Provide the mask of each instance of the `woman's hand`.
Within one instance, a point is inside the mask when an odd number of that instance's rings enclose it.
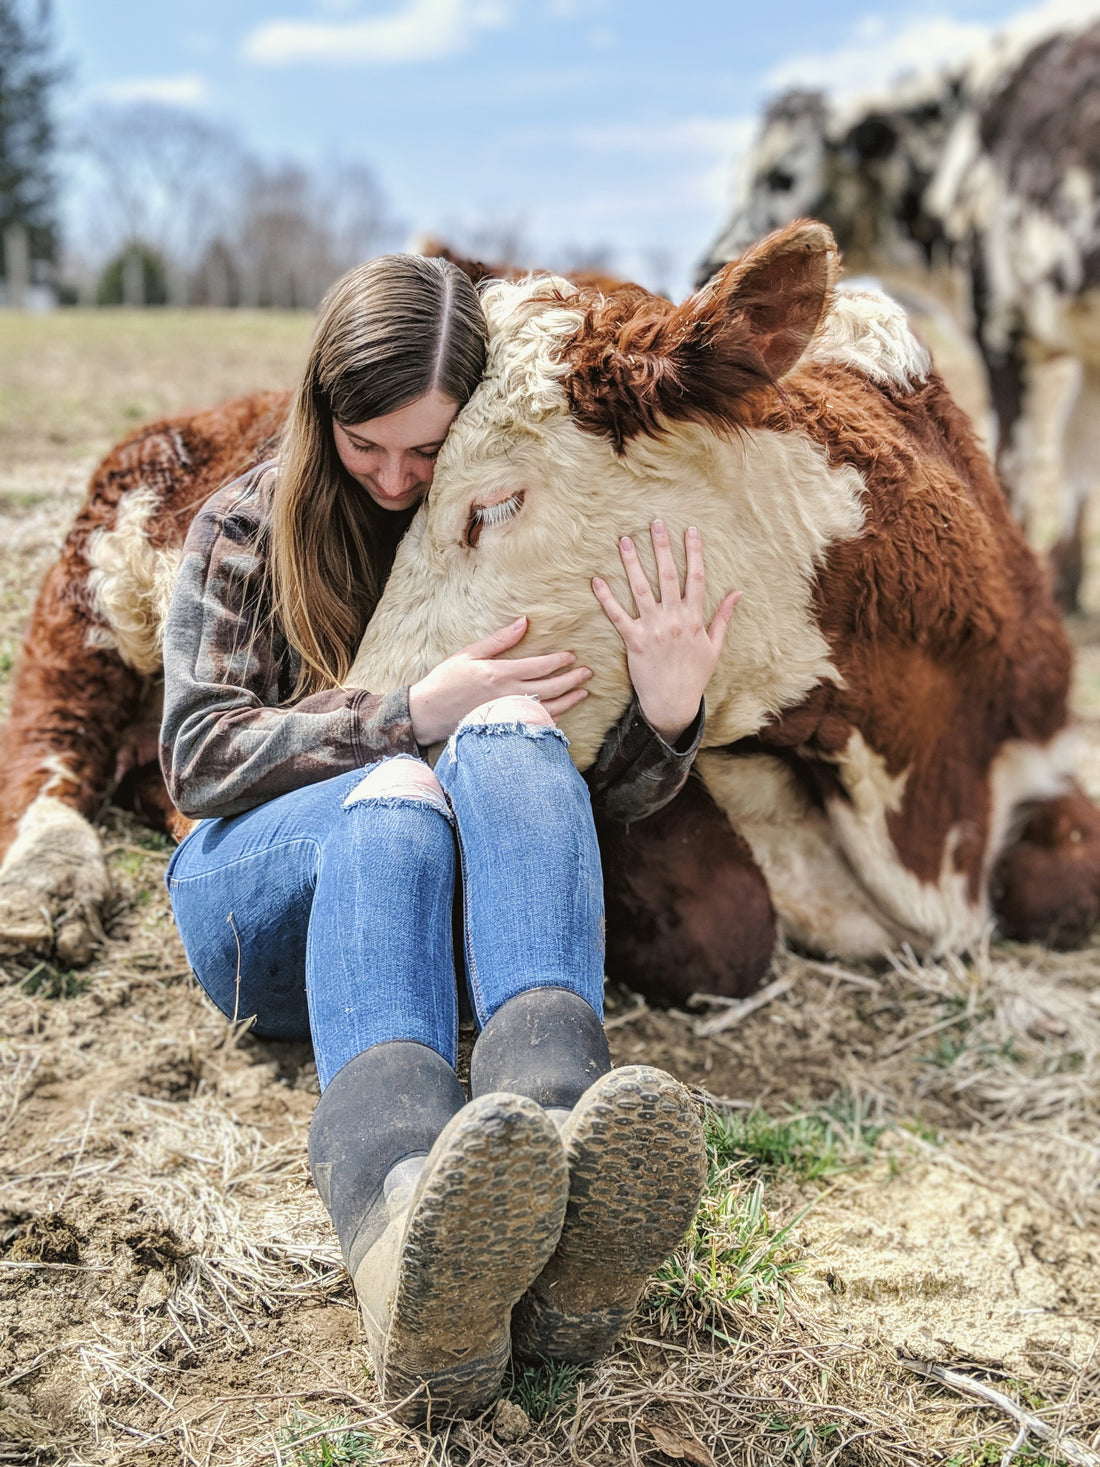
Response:
[[[667,742],[674,743],[695,718],[701,698],[717,664],[733,610],[741,595],[740,590],[726,594],[708,628],[704,620],[705,578],[701,538],[695,526],[685,531],[686,581],[683,594],[666,527],[660,520],[652,522],[650,531],[658,578],[659,599],[655,596],[632,539],[624,536],[619,543],[620,555],[638,611],[637,618],[631,617],[618,602],[608,584],[598,577],[592,581],[593,593],[626,645],[629,673],[640,707],[651,727]]]
[[[535,695],[554,719],[588,695],[581,684],[593,675],[587,667],[571,665],[577,660],[572,652],[558,652],[516,659],[502,659],[501,654],[518,644],[527,631],[527,617],[521,617],[507,627],[501,628],[442,662],[409,690],[409,703],[413,735],[419,745],[428,745],[447,739],[464,716],[488,699],[517,694]]]

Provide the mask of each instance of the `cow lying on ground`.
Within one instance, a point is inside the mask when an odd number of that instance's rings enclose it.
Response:
[[[634,286],[606,296],[548,279],[492,285],[484,296],[491,334],[488,375],[447,438],[431,494],[406,536],[351,678],[374,688],[405,683],[523,607],[533,623],[524,650],[568,644],[595,670],[588,699],[564,718],[578,765],[587,765],[630,696],[622,646],[588,589],[597,572],[630,604],[617,564],[616,539],[663,516],[676,541],[689,522],[702,529],[712,604],[731,585],[745,592],[709,695],[701,778],[665,812],[608,841],[609,970],[677,999],[693,989],[737,990],[760,980],[771,950],[775,908],[784,934],[817,952],[864,959],[908,942],[924,952],[973,944],[995,911],[1007,933],[1074,944],[1092,927],[1100,894],[1100,816],[1073,783],[1066,706],[1071,654],[1038,566],[1008,513],[990,469],[896,307],[879,295],[833,293],[838,257],[827,229],[803,222],[764,242],[678,309]],[[139,436],[96,482],[115,508],[112,524],[89,549],[87,510],[80,544],[97,567],[93,586],[73,580],[67,602],[122,651],[83,654],[150,670],[166,564],[155,552],[174,542],[207,481],[194,473],[202,433],[217,434],[228,473],[224,416],[153,433],[161,488],[148,495]],[[136,671],[113,705],[73,711],[96,724],[98,770],[75,760],[75,718],[59,729],[81,655],[69,639],[69,678],[55,662],[51,705],[25,706],[26,662],[15,693],[22,723],[5,747],[39,778],[24,777],[22,830],[4,868],[0,894],[26,886],[54,817],[72,846],[111,776],[111,730],[136,717],[142,680]],[[282,404],[238,405],[238,460],[255,457]],[[75,861],[63,872],[56,842],[48,882],[63,901],[81,886]]]
[[[771,104],[747,164],[743,197],[699,271],[701,282],[768,231],[808,213],[831,225],[851,270],[875,273],[903,291],[930,287],[943,299],[955,301],[961,284],[989,386],[997,429],[997,464],[1014,512],[1025,526],[1031,516],[1043,442],[1050,438],[1060,445],[1060,525],[1051,557],[1056,597],[1067,608],[1077,605],[1081,579],[1084,507],[1097,479],[1100,443],[1100,25],[1082,15],[1080,23],[1029,45],[1011,36],[964,67],[912,80],[890,96],[853,104],[830,103],[821,93],[793,91]],[[1068,385],[1054,425],[1043,422],[1040,374],[1055,358],[1064,360]]]
[[[13,679],[10,717],[0,727],[0,951],[53,951],[63,964],[85,964],[102,937],[101,917],[111,889],[99,837],[90,823],[112,797],[139,804],[156,824],[171,824],[173,813],[155,757],[159,714],[159,616],[154,602],[134,603],[111,592],[116,571],[141,569],[148,584],[169,582],[187,528],[198,506],[222,484],[273,452],[290,400],[290,393],[268,393],[142,429],[111,452],[92,476],[87,499],[38,595]],[[120,635],[128,647],[125,660],[118,651]]]

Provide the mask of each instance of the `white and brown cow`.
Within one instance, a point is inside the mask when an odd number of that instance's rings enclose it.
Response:
[[[155,757],[159,711],[160,613],[154,588],[167,583],[196,508],[221,485],[272,452],[289,405],[290,393],[264,393],[208,411],[152,424],[117,446],[94,471],[86,501],[36,599],[13,678],[10,715],[0,728],[0,952],[52,951],[63,964],[86,964],[102,937],[101,921],[111,886],[99,837],[91,823],[111,799],[140,806],[155,823],[183,829],[169,802]],[[148,590],[138,599],[129,593],[136,576]]]
[[[1082,572],[1083,515],[1100,459],[1100,23],[1083,8],[1080,21],[1041,38],[1009,32],[965,65],[907,81],[889,94],[840,103],[816,92],[792,91],[770,105],[744,171],[743,195],[699,271],[703,280],[769,230],[807,213],[831,225],[850,268],[882,276],[893,288],[956,304],[960,296],[986,372],[997,432],[997,464],[1016,516],[1025,526],[1031,517],[1044,442],[1055,443],[1062,494],[1052,562],[1056,596],[1067,608],[1077,605]],[[1051,399],[1049,366],[1059,362],[1062,393]]]
[[[491,336],[487,377],[457,420],[439,461],[432,494],[409,528],[351,679],[375,687],[403,684],[521,609],[533,623],[523,649],[569,645],[595,670],[588,699],[564,719],[578,765],[586,766],[630,696],[623,649],[588,588],[599,572],[626,598],[615,543],[661,515],[676,536],[691,522],[702,528],[712,601],[733,585],[745,592],[711,688],[700,776],[664,813],[606,838],[610,971],[675,999],[694,989],[733,992],[759,981],[771,951],[775,914],[785,935],[817,952],[872,958],[905,942],[927,952],[973,944],[995,914],[1010,934],[1073,944],[1092,927],[1100,898],[1100,816],[1074,785],[1066,702],[1071,654],[1038,566],[1009,515],[990,468],[897,308],[882,295],[836,292],[836,247],[824,226],[802,222],[765,241],[678,308],[635,287],[604,294],[547,278],[491,285],[484,295]],[[71,842],[92,785],[106,789],[122,726],[137,716],[141,678],[124,686],[125,715],[86,704],[73,715],[97,720],[98,769],[72,765],[74,742],[40,737],[73,687],[90,685],[105,657],[149,669],[163,559],[208,482],[190,471],[205,430],[229,467],[223,416],[157,431],[156,463],[182,435],[156,501],[137,475],[99,478],[102,495],[130,495],[91,547],[85,523],[81,566],[97,565],[93,594],[73,579],[68,598],[117,650],[69,648],[52,666],[49,689],[24,667],[15,695],[21,721],[4,748],[24,768],[21,833],[0,876],[0,923],[35,871],[35,840],[61,806]],[[283,401],[239,406],[237,461],[255,457]],[[79,877],[57,842],[36,903],[57,914]],[[122,450],[138,469],[142,439]],[[19,695],[37,688],[39,715]],[[61,782],[43,792],[49,766]]]
[[[430,498],[405,539],[351,678],[378,687],[412,677],[521,609],[530,616],[532,649],[568,644],[596,671],[587,700],[563,719],[582,769],[630,697],[622,646],[587,589],[596,572],[629,597],[613,548],[623,532],[645,544],[645,526],[659,514],[677,537],[692,522],[703,532],[712,602],[733,585],[745,591],[709,693],[706,736],[697,765],[709,795],[750,848],[787,936],[819,952],[867,958],[907,942],[924,951],[973,944],[997,908],[1009,932],[1074,940],[1097,915],[1100,821],[1073,783],[1066,706],[1070,651],[1040,572],[962,415],[950,400],[899,309],[880,294],[834,293],[837,253],[825,227],[804,221],[767,239],[678,308],[636,289],[591,298],[548,280],[491,286],[483,297],[491,328],[489,372],[444,445]],[[746,924],[727,909],[726,942],[738,942]],[[480,505],[496,504],[492,523],[481,526]]]

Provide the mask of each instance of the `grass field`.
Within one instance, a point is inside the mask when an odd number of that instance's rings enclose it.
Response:
[[[595,1368],[525,1371],[486,1418],[425,1435],[393,1426],[381,1412],[335,1240],[307,1177],[304,1142],[317,1084],[308,1046],[260,1042],[230,1030],[195,989],[173,929],[161,880],[168,844],[129,817],[107,809],[101,823],[118,892],[105,953],[85,972],[9,963],[0,977],[0,1462],[121,1467],[390,1464],[394,1467],[536,1467],[540,1464],[942,1464],[946,1467],[1100,1463],[1100,944],[1065,956],[1001,943],[959,961],[853,969],[778,954],[768,1001],[746,1014],[712,1005],[685,1012],[654,1012],[625,989],[609,993],[609,1035],[617,1062],[648,1060],[678,1073],[707,1108],[711,1169],[706,1200],[687,1243],[659,1272],[625,1341]],[[0,315],[0,680],[5,684],[35,587],[61,542],[96,457],[121,435],[156,414],[295,379],[310,328],[303,316],[107,311],[28,318]],[[1100,797],[1100,662],[1094,621],[1077,624],[1086,780]],[[966,1381],[999,1393],[1008,1405],[965,1395]],[[949,1367],[959,1378],[943,1381],[905,1361]]]

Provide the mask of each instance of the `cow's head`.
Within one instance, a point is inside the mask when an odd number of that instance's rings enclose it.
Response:
[[[771,102],[765,111],[758,134],[740,168],[737,205],[697,271],[697,283],[703,285],[725,264],[736,258],[756,241],[802,215],[820,216],[826,203],[828,104],[822,92],[794,88]]]
[[[830,303],[838,265],[833,238],[824,226],[802,220],[764,241],[677,308],[635,287],[608,295],[584,294],[556,278],[492,285],[483,297],[491,335],[486,377],[456,421],[439,458],[431,493],[407,534],[348,681],[378,688],[416,679],[460,647],[525,612],[531,629],[515,654],[569,647],[595,671],[588,698],[563,720],[583,768],[630,697],[622,643],[591,595],[591,576],[603,575],[626,607],[633,606],[618,560],[617,540],[628,532],[648,554],[648,524],[663,517],[677,547],[688,524],[699,525],[707,558],[709,610],[734,586],[746,591],[725,656],[709,726],[716,742],[752,731],[772,711],[800,697],[832,667],[809,604],[815,568],[830,541],[856,533],[862,521],[861,486],[854,472],[830,469],[823,453],[783,417],[782,380],[802,358]]]
[[[865,97],[845,106],[827,102],[822,93],[795,89],[779,97],[766,110],[759,133],[742,165],[736,207],[696,273],[700,283],[765,233],[807,213],[827,222],[844,252],[850,270],[887,273],[931,265],[946,242],[943,214],[946,205],[929,186],[940,167],[960,110],[958,87],[950,76],[935,75],[916,79],[882,97]]]

